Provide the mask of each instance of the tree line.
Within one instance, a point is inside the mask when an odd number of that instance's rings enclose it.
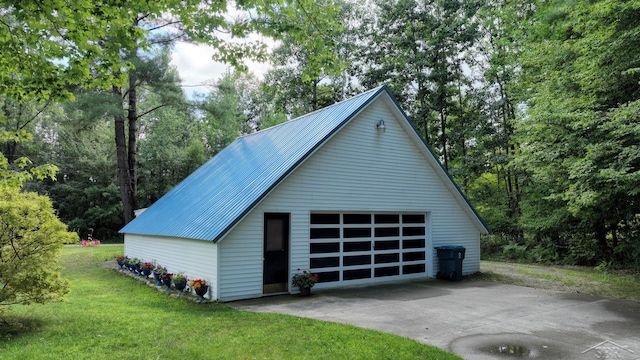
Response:
[[[323,107],[373,87],[386,84],[492,231],[482,240],[483,256],[556,263],[640,268],[640,36],[640,5],[637,1],[501,0],[402,0],[322,1],[249,2],[238,10],[251,10],[231,22],[227,8],[213,6],[204,10],[198,0],[172,13],[173,1],[131,2],[121,7],[102,1],[73,11],[88,11],[87,17],[106,18],[118,32],[104,31],[97,21],[80,26],[74,15],[50,17],[44,9],[3,4],[2,24],[11,34],[0,37],[3,48],[11,49],[26,62],[22,68],[1,55],[0,74],[7,81],[0,98],[3,123],[2,153],[10,170],[20,172],[21,159],[58,166],[57,180],[28,181],[23,189],[49,195],[60,218],[82,235],[92,227],[100,238],[114,237],[122,225],[132,219],[134,209],[148,206],[233,139]],[[236,66],[211,85],[210,93],[188,99],[180,86],[179,74],[170,64],[171,47],[177,41],[207,43],[217,49],[216,58]],[[50,45],[37,38],[54,21],[69,44],[87,38],[96,40],[68,49],[57,49],[59,41],[49,35]],[[247,59],[269,59],[273,67],[258,80],[243,63]],[[227,41],[228,35],[243,39],[251,32],[278,39],[273,49],[259,43]],[[24,55],[24,46],[47,50],[46,45],[57,52],[29,58]],[[48,61],[59,53],[66,54],[67,63]],[[22,38],[12,32],[30,29]]]

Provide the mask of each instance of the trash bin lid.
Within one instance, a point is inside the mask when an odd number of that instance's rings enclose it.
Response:
[[[449,245],[447,246],[442,246],[436,247],[433,249],[440,250],[464,250],[466,249],[462,246],[456,245]]]

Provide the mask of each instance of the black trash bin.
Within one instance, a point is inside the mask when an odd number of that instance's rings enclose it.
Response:
[[[462,246],[455,246],[443,246],[435,248],[439,261],[439,270],[436,276],[439,279],[447,279],[457,281],[462,280],[462,264],[465,254],[466,249]]]

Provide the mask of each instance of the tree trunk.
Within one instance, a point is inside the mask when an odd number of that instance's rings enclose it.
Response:
[[[6,158],[10,164],[14,162],[18,157],[17,154],[17,150],[18,142],[10,139],[6,141],[6,147],[4,153]],[[21,102],[18,106],[18,112],[15,116],[16,121],[16,125],[14,131],[18,132],[21,129],[20,124],[20,120],[23,114],[23,106]],[[6,119],[10,119],[13,117],[8,108],[7,104],[5,104],[4,111]]]
[[[129,132],[128,137],[128,169],[130,185],[132,192],[131,205],[134,210],[138,208],[137,193],[137,132],[138,128],[137,123],[138,118],[137,109],[137,88],[135,71],[131,71],[129,74],[128,108],[127,116],[128,122],[128,128]]]
[[[123,207],[124,220],[125,224],[129,223],[134,217],[134,204],[132,200],[135,196],[131,184],[129,169],[129,161],[127,151],[125,125],[125,117],[122,113],[114,116],[115,137],[117,161],[117,175]],[[121,98],[122,96],[122,89],[114,86],[112,91]]]
[[[518,148],[513,142],[513,126],[512,122],[517,118],[511,101],[504,87],[505,80],[496,74],[495,81],[498,86],[502,104],[501,107],[502,125],[503,127],[502,132],[507,136],[505,149],[507,157],[509,160],[505,173],[505,180],[507,183],[507,195],[509,206],[509,217],[513,219],[514,227],[514,235],[519,243],[524,242],[524,232],[517,224],[522,215],[520,206],[521,196],[521,190],[519,184],[517,170],[513,164],[513,160],[517,154]]]
[[[616,249],[617,250],[619,245],[618,230],[618,225],[614,224],[611,231],[612,237],[612,246],[611,248],[613,253],[613,257],[621,259],[625,257],[624,256],[620,256],[618,251],[617,253]],[[617,260],[619,259],[614,259]]]
[[[317,93],[318,81],[319,80],[315,79],[313,80],[312,81],[312,105],[312,111],[316,111],[317,109]]]
[[[424,130],[424,135],[426,143],[432,146],[430,139],[429,130],[428,116],[429,110],[427,104],[426,105],[427,99],[427,94],[422,83],[421,79],[418,79],[418,102],[420,107],[417,112],[419,115],[423,124]]]
[[[458,105],[459,106],[458,113],[458,117],[463,120],[461,126],[462,130],[458,130],[463,134],[460,136],[461,156],[461,161],[463,170],[467,165],[466,152],[466,130],[468,125],[463,121],[467,118],[464,115],[465,104],[463,100],[463,96],[462,87],[460,76],[461,72],[457,72]],[[468,185],[470,174],[468,170],[465,170],[462,174],[462,190],[466,193],[468,189]]]
[[[441,136],[442,155],[443,157],[444,162],[444,166],[447,171],[449,171],[448,163],[447,144],[447,136],[446,131],[447,121],[447,117],[445,111],[447,110],[443,109],[440,109]]]
[[[597,250],[596,259],[601,260],[611,260],[611,252],[609,247],[607,243],[607,239],[606,237],[607,233],[604,225],[600,225],[595,228],[596,234],[595,234],[597,242]]]

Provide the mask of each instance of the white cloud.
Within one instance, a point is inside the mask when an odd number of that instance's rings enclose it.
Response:
[[[223,63],[213,61],[212,58],[214,52],[212,48],[208,46],[199,44],[180,43],[176,43],[173,50],[171,64],[177,67],[181,79],[183,88],[188,97],[192,98],[195,93],[207,93],[209,90],[206,83],[211,83],[219,79],[230,66]],[[271,66],[265,63],[247,62],[250,72],[261,78]]]
[[[183,88],[190,98],[194,92],[198,92],[202,93],[208,91],[205,83],[219,78],[222,73],[227,69],[226,65],[212,60],[213,50],[205,45],[200,45],[185,43],[176,43],[173,50],[171,64],[177,67]]]

